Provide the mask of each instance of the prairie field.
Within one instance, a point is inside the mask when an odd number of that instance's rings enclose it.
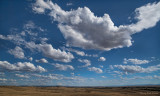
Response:
[[[0,96],[160,96],[160,87],[142,87],[27,87],[9,86],[0,86]]]

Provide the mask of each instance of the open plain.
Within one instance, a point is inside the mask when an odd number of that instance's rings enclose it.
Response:
[[[0,86],[0,96],[160,96],[160,87],[144,87],[140,86],[136,87],[27,87],[9,86]]]

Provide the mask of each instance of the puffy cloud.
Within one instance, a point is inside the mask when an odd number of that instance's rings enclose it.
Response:
[[[23,49],[18,46],[16,46],[15,49],[10,49],[8,52],[13,55],[14,55],[15,58],[24,59],[25,57]]]
[[[150,66],[146,68],[140,67],[142,66],[128,65],[115,65],[113,66],[125,72],[130,73],[148,73],[160,70],[160,63],[159,65],[151,66]]]
[[[155,75],[153,76],[142,76],[144,77],[139,76],[135,76],[131,78],[125,78],[121,77],[122,80],[128,80],[141,79],[148,79],[146,80],[151,79],[160,79],[160,76]]]
[[[36,50],[37,51],[42,52],[42,54],[46,57],[50,58],[56,61],[69,62],[71,62],[72,59],[74,59],[74,56],[69,52],[62,51],[59,49],[52,48],[54,47],[50,44],[44,43],[44,42],[41,44],[35,44],[35,42],[31,41],[32,42],[28,42],[23,39],[22,38],[20,35],[8,35],[6,36],[0,35],[0,39],[8,40],[13,41],[19,45],[24,45],[24,46],[32,51]],[[13,52],[15,53],[15,51],[12,50],[11,52],[10,50],[10,54],[12,52],[13,54]],[[17,47],[16,49],[20,49],[17,51],[16,52],[20,52],[18,51],[21,49]],[[21,53],[22,55],[22,51],[20,51]],[[18,56],[20,55],[15,55]]]
[[[153,77],[156,79],[160,79],[160,76],[154,75]]]
[[[31,57],[30,56],[29,61],[32,61],[34,59]]]
[[[155,26],[158,21],[159,23],[160,17],[160,9],[159,11],[160,7],[160,2],[156,2],[152,3],[148,3],[147,5],[137,8],[136,7],[135,13],[136,11],[136,16],[135,18],[139,21],[135,24],[132,24],[128,26],[131,28],[131,29],[133,33],[131,34],[135,34],[134,33],[142,31],[143,29],[147,29]]]
[[[75,52],[77,55],[82,56],[94,57],[98,57],[98,55],[96,54],[86,54],[85,52],[77,50],[70,48],[63,48],[63,49],[71,52]]]
[[[38,74],[30,74],[33,76],[45,79],[55,79],[56,80],[64,78],[63,77],[63,75],[55,74],[42,75]]]
[[[70,61],[75,58],[74,57],[70,52],[61,51],[60,49],[57,49],[53,48],[51,44],[36,44],[33,42],[27,42],[26,45],[26,47],[32,50],[38,49],[39,51],[43,53],[43,55],[56,61],[68,62],[72,62]]]
[[[89,71],[93,71],[97,73],[103,73],[103,70],[99,68],[93,67],[89,67],[88,69]]]
[[[138,64],[145,64],[151,62],[149,60],[145,60],[133,59],[127,59],[125,57],[123,63],[125,64],[129,63]]]
[[[44,72],[47,70],[45,69],[44,68],[40,66],[36,66],[33,64],[29,62],[19,62],[15,64],[10,64],[9,62],[5,61],[0,61],[0,66],[1,70],[8,71],[22,71],[35,72]]]
[[[106,58],[105,57],[101,57],[97,60],[100,61],[106,61]]]
[[[30,78],[30,76],[26,75],[19,74],[15,74],[15,76],[23,78]]]
[[[103,68],[103,65],[98,66],[101,68]]]
[[[0,78],[0,82],[1,80],[3,82],[8,80],[4,78]]]
[[[106,76],[101,76],[102,78],[106,78]]]
[[[44,58],[43,58],[39,60],[35,60],[36,62],[41,63],[48,63],[48,61]]]
[[[73,3],[68,3],[65,5],[69,6],[73,5]]]
[[[86,54],[82,51],[77,50],[69,48],[69,49],[66,48],[64,49],[72,52],[75,52],[77,55],[82,56],[86,56]]]
[[[53,64],[55,67],[56,68],[59,70],[61,70],[65,71],[71,69],[69,70],[74,70],[74,67],[72,65],[68,65],[58,64]]]
[[[135,24],[125,25],[120,25],[119,27],[115,26],[110,17],[108,14],[104,14],[104,16],[103,17],[99,17],[95,16],[93,12],[88,8],[87,7],[81,8],[76,9],[78,10],[65,11],[60,8],[57,4],[55,4],[51,1],[37,0],[33,7],[33,10],[38,13],[42,13],[49,12],[49,16],[51,16],[52,17],[54,21],[58,21],[58,27],[64,36],[64,37],[67,41],[67,45],[84,48],[85,49],[91,49],[106,50],[110,50],[116,48],[128,47],[132,45],[131,38],[132,40],[131,35],[145,29],[155,26],[157,22],[158,22],[160,17],[160,13],[159,6],[160,2],[146,5],[136,9],[136,13],[137,13],[136,17],[139,21]],[[45,11],[45,10],[49,10],[50,11]],[[151,15],[155,14],[154,15],[154,16]]]
[[[0,39],[7,40],[11,41],[17,44],[18,45],[19,45],[25,42],[25,41],[21,36],[16,34],[17,35],[10,35],[4,36],[0,34]]]
[[[78,59],[79,62],[84,63],[86,64],[82,66],[79,67],[87,67],[91,65],[91,62],[89,60],[85,59],[81,60],[83,59]]]

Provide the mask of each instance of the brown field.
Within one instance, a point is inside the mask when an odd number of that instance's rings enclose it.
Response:
[[[159,85],[158,87],[95,87],[89,88],[71,87],[24,87],[6,86],[0,86],[0,96],[160,96],[160,89]]]

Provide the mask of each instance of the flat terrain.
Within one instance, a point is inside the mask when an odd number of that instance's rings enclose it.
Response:
[[[160,96],[160,87],[96,87],[88,88],[66,87],[24,87],[6,86],[0,86],[0,96]]]

